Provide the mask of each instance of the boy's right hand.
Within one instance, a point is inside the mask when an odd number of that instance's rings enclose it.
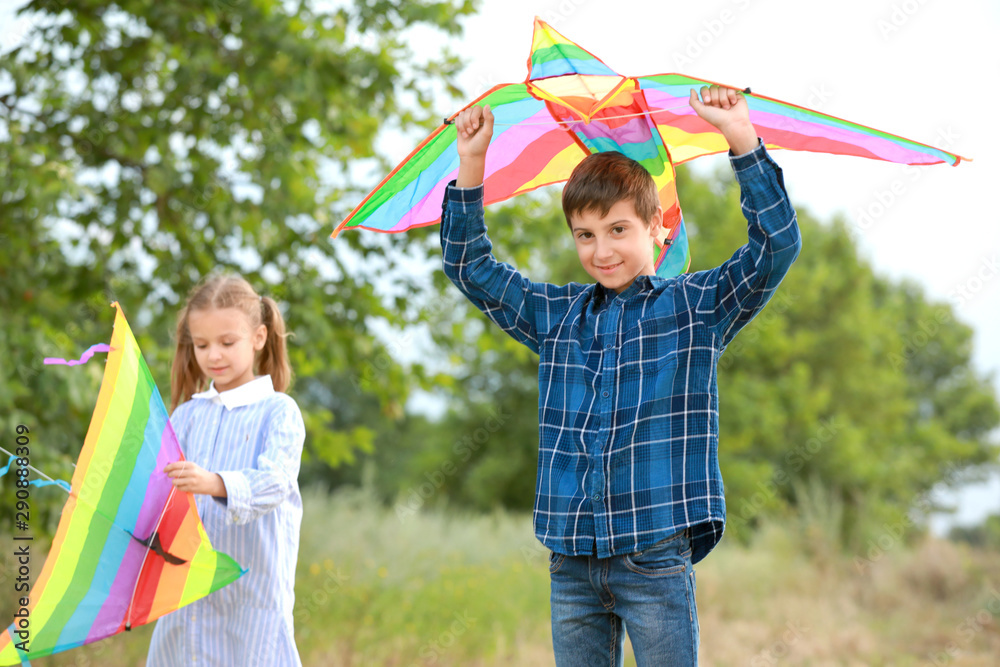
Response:
[[[482,184],[485,171],[485,158],[493,132],[494,118],[489,106],[481,107],[477,105],[468,108],[459,113],[454,122],[457,133],[457,149],[460,159],[459,171],[456,183],[456,187],[475,187]]]

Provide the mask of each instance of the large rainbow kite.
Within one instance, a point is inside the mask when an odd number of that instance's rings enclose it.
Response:
[[[30,594],[30,604],[0,636],[0,665],[12,665],[90,643],[147,623],[203,597],[239,578],[245,572],[230,556],[214,551],[198,515],[192,495],[176,491],[162,468],[171,462],[184,460],[161,397],[120,307],[114,302],[117,312],[104,375],[96,406],[50,552]],[[78,362],[46,359],[46,363],[78,364],[86,360],[86,355]],[[96,346],[87,352],[107,350],[107,346]]]
[[[564,182],[584,156],[595,152],[617,150],[640,162],[653,175],[666,216],[657,259],[657,274],[667,278],[687,271],[690,260],[686,234],[676,193],[674,165],[729,150],[723,135],[696,114],[689,103],[689,91],[715,83],[675,73],[633,77],[619,75],[593,55],[536,18],[526,80],[522,83],[497,85],[470,104],[489,104],[495,117],[494,133],[486,161],[485,200],[488,205],[553,183]],[[751,121],[768,148],[851,155],[914,165],[960,162],[960,156],[871,128],[753,93],[746,95]],[[439,222],[444,188],[457,174],[456,131],[450,120],[433,132],[362,201],[332,234],[354,227],[392,233]]]

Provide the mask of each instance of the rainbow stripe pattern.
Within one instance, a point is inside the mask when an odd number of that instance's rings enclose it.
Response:
[[[676,193],[674,165],[728,150],[728,143],[716,129],[696,115],[689,102],[690,91],[716,83],[679,74],[627,77],[617,74],[600,60],[536,17],[525,82],[496,86],[470,104],[490,105],[495,117],[494,133],[486,161],[485,198],[487,205],[568,179],[574,167],[590,153],[617,150],[640,162],[654,176],[665,215],[664,230],[657,255],[657,274],[667,278],[685,272],[690,264],[686,231]],[[913,165],[948,163],[956,166],[963,158],[943,150],[757,94],[747,94],[751,120],[768,148],[850,155]],[[377,186],[332,233],[356,227],[391,233],[439,222],[444,188],[458,173],[455,126],[445,123],[434,131]]]
[[[158,390],[119,305],[113,304],[117,311],[107,362],[96,406],[50,552],[30,594],[28,643],[23,645],[17,620],[0,635],[0,665],[12,665],[90,643],[147,623],[237,580],[245,571],[230,557],[213,550],[197,512],[192,495],[176,491],[162,469],[169,463],[184,459]]]

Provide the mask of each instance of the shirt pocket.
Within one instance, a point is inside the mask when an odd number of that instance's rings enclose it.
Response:
[[[626,330],[621,339],[619,361],[619,370],[622,378],[667,376],[672,374],[677,365],[678,341],[677,318],[670,316],[662,316],[640,320],[637,325]]]

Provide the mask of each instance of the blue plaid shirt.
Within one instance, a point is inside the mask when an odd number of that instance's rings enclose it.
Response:
[[[641,551],[683,528],[691,528],[693,562],[701,560],[720,540],[726,516],[723,486],[718,460],[718,408],[717,363],[729,341],[763,308],[797,256],[801,245],[796,217],[784,188],[781,171],[760,144],[754,151],[730,159],[741,189],[741,207],[748,221],[748,243],[718,268],[665,279],[644,274],[619,295],[601,285],[572,283],[564,286],[531,282],[509,265],[495,261],[483,218],[483,187],[460,189],[450,185],[444,197],[441,236],[445,273],[483,313],[510,335],[539,354],[539,448],[534,519],[536,537],[554,552],[570,555],[596,554],[605,557]]]

